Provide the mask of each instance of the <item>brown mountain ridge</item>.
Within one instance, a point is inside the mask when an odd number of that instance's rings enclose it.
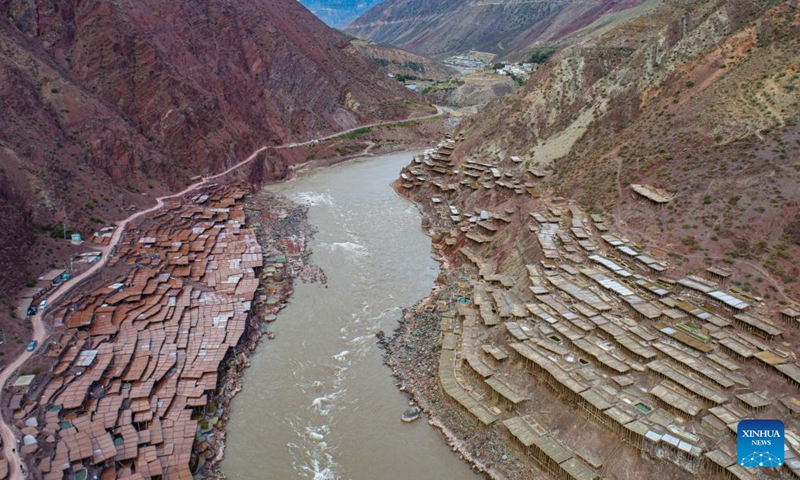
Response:
[[[345,28],[347,32],[357,37],[394,45],[417,53],[440,57],[462,53],[472,50],[493,53],[502,57],[508,57],[530,49],[536,42],[554,42],[605,17],[641,4],[643,0],[546,0],[533,2],[522,0],[504,0],[488,2],[477,0],[442,0],[433,2],[425,0],[388,0],[373,7]]]
[[[489,105],[479,117],[467,120],[461,129],[467,138],[456,152],[462,156],[488,159],[518,154],[528,168],[544,169],[549,173],[540,188],[549,194],[577,200],[591,211],[613,214],[618,228],[634,241],[662,249],[683,272],[716,264],[740,270],[748,281],[740,287],[752,295],[785,299],[800,292],[797,260],[800,256],[800,166],[798,162],[800,99],[800,12],[797,1],[765,2],[730,0],[712,2],[676,0],[665,2],[646,16],[633,18],[589,36],[556,54],[531,77],[524,88]],[[629,185],[646,184],[666,191],[674,199],[660,209],[640,202]]]
[[[57,257],[46,234],[64,226],[88,234],[104,223],[123,217],[123,209],[150,204],[152,197],[186,184],[192,176],[220,170],[265,145],[309,138],[384,119],[404,118],[427,106],[355,50],[345,37],[324,25],[294,0],[140,2],[9,0],[0,3],[0,204],[7,210],[0,223],[8,235],[0,254],[0,291],[8,293]]]

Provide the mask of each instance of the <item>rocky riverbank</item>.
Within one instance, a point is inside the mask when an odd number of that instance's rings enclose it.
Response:
[[[196,439],[192,462],[195,467],[195,479],[226,479],[219,466],[224,457],[226,432],[225,428],[230,418],[230,405],[232,398],[242,390],[243,376],[250,363],[249,358],[264,337],[271,340],[275,338],[268,326],[286,305],[293,292],[293,284],[295,279],[305,282],[327,282],[323,271],[307,261],[311,253],[306,244],[314,232],[307,221],[307,206],[294,203],[283,197],[269,192],[261,191],[247,197],[245,210],[248,227],[254,230],[264,256],[264,267],[259,276],[260,281],[252,312],[248,319],[246,331],[236,349],[232,350],[221,366],[219,387],[214,398],[212,413],[205,416],[204,421],[209,426],[208,433],[200,433]]]
[[[429,424],[440,430],[453,450],[486,478],[494,480],[532,479],[532,472],[516,461],[516,452],[511,451],[493,429],[485,427],[464,411],[441,391],[438,375],[440,344],[440,329],[438,317],[424,308],[444,299],[451,291],[446,283],[437,287],[428,298],[422,300],[412,308],[406,309],[392,337],[384,337],[380,342],[385,351],[385,362],[391,369],[400,390],[407,393],[415,404],[419,406],[428,418]]]
[[[457,287],[456,283],[468,273],[457,269],[439,252],[434,252],[435,256],[441,263],[441,271],[431,295],[405,310],[392,337],[382,336],[379,340],[381,347],[385,349],[384,361],[391,369],[400,390],[410,395],[413,403],[417,404],[428,418],[429,423],[440,430],[453,450],[485,477],[494,480],[532,479],[535,473],[516,459],[517,452],[509,448],[494,427],[486,427],[465,411],[443,392],[438,375],[441,340],[440,316],[435,313],[433,307],[442,302],[449,304]],[[429,215],[425,206],[410,198],[423,216],[423,225],[428,224]]]

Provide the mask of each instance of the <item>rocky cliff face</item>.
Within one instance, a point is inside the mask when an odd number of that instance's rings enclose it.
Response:
[[[420,106],[416,97],[358,53],[344,37],[326,27],[294,0],[137,2],[8,0],[0,2],[0,160],[0,195],[4,205],[20,205],[15,214],[0,221],[21,230],[14,240],[30,246],[32,235],[63,223],[89,234],[97,225],[121,217],[124,208],[151,203],[151,197],[186,184],[192,176],[217,171],[243,158],[259,146],[307,138],[369,122],[404,117]],[[30,249],[4,249],[0,289],[7,291],[32,273],[24,268]],[[53,260],[43,252],[35,257],[45,266]]]
[[[602,17],[640,4],[642,0],[548,0],[535,2],[520,0],[505,0],[489,2],[478,0],[445,0],[434,2],[423,0],[388,0],[375,6],[346,27],[346,31],[358,37],[399,46],[417,53],[435,56],[443,56],[474,50],[506,56],[525,50],[536,42],[555,41],[592,23]]]
[[[576,199],[591,210],[613,213],[618,227],[636,241],[661,247],[689,269],[714,263],[749,267],[748,274],[761,279],[746,288],[759,295],[780,297],[773,287],[779,284],[796,293],[800,252],[800,204],[800,166],[797,162],[800,76],[800,18],[796,1],[771,2],[678,0],[666,2],[646,16],[626,20],[563,50],[543,65],[521,90],[494,103],[462,127],[467,138],[457,154],[489,159],[507,155],[519,155],[527,167],[547,169],[548,177],[541,186],[544,192]],[[633,195],[630,184],[651,184],[675,196],[664,208],[653,208]]]

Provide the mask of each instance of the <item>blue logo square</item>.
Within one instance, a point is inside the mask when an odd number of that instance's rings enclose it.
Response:
[[[744,420],[739,422],[737,435],[738,461],[740,466],[748,468],[777,468],[782,466],[784,462],[784,423],[779,420]]]

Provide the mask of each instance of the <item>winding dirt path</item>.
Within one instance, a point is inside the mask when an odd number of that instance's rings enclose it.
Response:
[[[420,117],[414,117],[403,120],[384,121],[359,126],[322,137],[298,143],[292,143],[276,146],[264,146],[254,151],[250,156],[233,166],[219,173],[205,177],[180,192],[156,198],[156,202],[154,206],[136,213],[116,223],[116,228],[108,245],[101,248],[101,259],[88,270],[66,282],[47,299],[47,307],[38,311],[31,319],[33,327],[33,340],[40,344],[46,339],[47,331],[44,321],[44,310],[51,309],[62,298],[105,266],[111,257],[110,252],[114,252],[120,241],[127,225],[141,217],[160,210],[168,200],[178,198],[189,193],[250,163],[263,151],[269,149],[282,149],[306,146],[323,141],[333,139],[364,128],[370,128],[394,124],[407,121],[432,119],[442,114],[442,107],[436,106],[436,113]],[[21,480],[27,477],[27,469],[21,461],[17,447],[17,438],[15,433],[2,416],[2,410],[0,407],[0,435],[2,439],[4,456],[8,461],[8,480]],[[35,352],[25,351],[0,373],[0,405],[3,404],[6,383],[15,373]]]

